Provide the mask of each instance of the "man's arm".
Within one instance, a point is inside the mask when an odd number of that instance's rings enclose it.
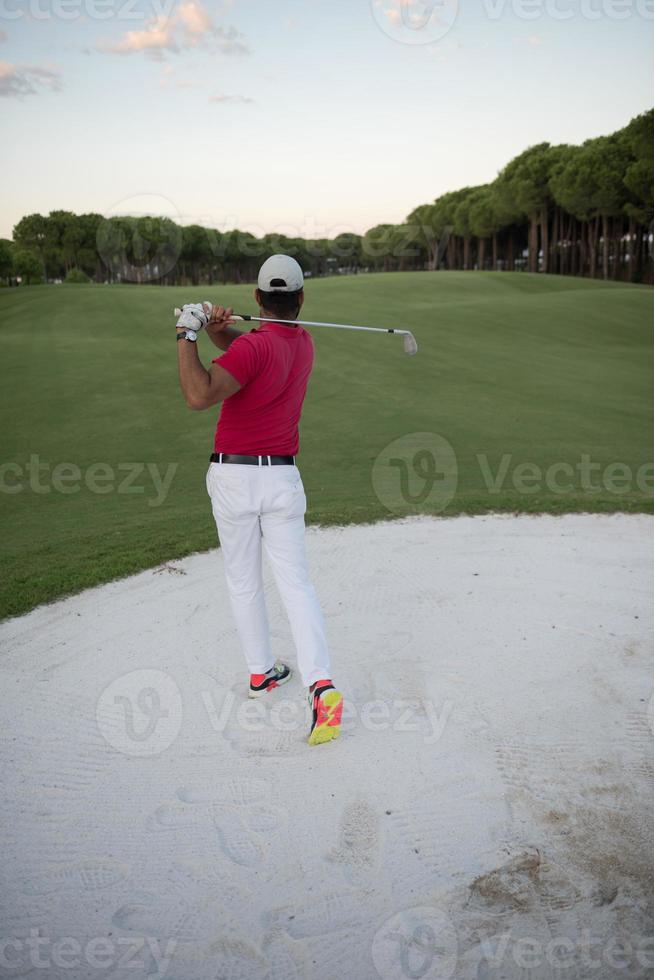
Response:
[[[188,407],[197,411],[206,409],[221,402],[237,392],[242,387],[232,375],[217,363],[212,363],[210,372],[204,368],[199,358],[196,343],[180,339],[177,343],[178,353],[178,362],[180,385]]]
[[[222,351],[226,351],[234,340],[241,336],[242,332],[234,329],[230,324],[234,322],[231,318],[233,312],[232,308],[224,308],[220,306],[213,306],[209,321],[206,327],[206,332],[212,342]]]

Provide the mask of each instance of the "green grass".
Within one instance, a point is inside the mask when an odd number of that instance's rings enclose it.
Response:
[[[421,347],[417,358],[406,357],[397,338],[315,329],[317,361],[303,418],[301,466],[309,502],[308,520],[323,523],[367,522],[392,515],[374,493],[371,476],[374,459],[391,441],[413,433],[436,433],[450,441],[459,465],[457,491],[443,510],[441,498],[395,507],[393,512],[477,513],[487,511],[651,511],[652,495],[636,487],[637,468],[654,461],[651,352],[654,323],[654,289],[644,287],[522,274],[441,273],[394,273],[308,282],[306,318],[411,328]],[[155,507],[151,480],[139,475],[140,493],[116,492],[123,470],[108,494],[93,493],[84,485],[75,493],[57,492],[43,473],[44,494],[30,488],[28,476],[20,493],[3,493],[3,574],[0,615],[19,614],[42,602],[215,544],[215,532],[203,484],[217,412],[191,413],[184,406],[177,385],[172,306],[187,299],[220,298],[253,313],[252,286],[213,289],[66,285],[0,290],[4,411],[1,460],[24,467],[33,453],[51,467],[64,462],[77,465],[84,476],[92,464],[147,463],[177,467],[166,501]],[[633,473],[625,493],[584,490],[577,475],[572,490],[560,494],[537,482],[536,492],[521,492],[512,479],[516,464],[533,462],[544,471],[555,462],[577,464],[585,453],[601,471],[614,461],[627,464]],[[504,454],[509,458],[507,479],[499,493],[488,492],[478,457],[482,453],[495,472]],[[213,347],[202,337],[200,352],[206,362]],[[426,485],[414,473],[411,492]],[[14,470],[4,476],[9,484],[17,478]]]

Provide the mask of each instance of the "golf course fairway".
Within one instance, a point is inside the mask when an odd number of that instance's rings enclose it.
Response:
[[[414,513],[438,514],[651,511],[654,498],[653,370],[654,290],[650,287],[553,276],[470,272],[411,272],[307,280],[304,318],[410,329],[420,346],[416,358],[404,355],[400,338],[315,328],[316,361],[302,420],[300,465],[308,500],[307,521],[322,524],[359,523]],[[216,545],[216,532],[204,486],[218,409],[196,414],[186,408],[178,388],[173,307],[205,299],[233,306],[238,312],[256,313],[252,285],[175,288],[144,286],[63,285],[0,289],[0,321],[3,338],[2,378],[5,406],[2,434],[2,563],[1,616],[20,614],[45,601]],[[205,365],[218,352],[203,335],[198,346]]]

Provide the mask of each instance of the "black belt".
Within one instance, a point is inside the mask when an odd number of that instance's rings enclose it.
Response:
[[[295,456],[269,455],[256,456],[221,453],[213,453],[210,458],[210,462],[214,463],[231,464],[258,465],[295,465]]]

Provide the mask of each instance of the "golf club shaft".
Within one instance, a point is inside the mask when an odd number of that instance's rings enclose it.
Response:
[[[275,322],[283,324],[332,328],[359,331],[374,332],[398,335],[404,337],[405,352],[414,355],[417,351],[417,345],[411,331],[400,329],[363,326],[315,321],[283,320],[275,319]],[[249,315],[232,314],[231,319],[238,322],[268,322],[270,317],[265,318]],[[175,308],[175,316],[181,315],[181,309]]]
[[[308,326],[325,327],[363,331],[406,335],[408,331],[392,328],[388,328],[348,325],[333,323],[313,321],[287,320],[280,320],[275,318],[275,322],[284,324]],[[234,314],[232,319],[246,322],[251,321],[265,322],[270,320],[270,317],[265,318],[248,315],[240,315]]]
[[[408,335],[409,331],[393,328],[388,328],[348,325],[333,323],[313,321],[287,320],[283,320],[275,318],[275,322],[284,324],[308,326],[327,327],[333,328],[385,333],[401,335]],[[251,321],[264,322],[269,322],[271,318],[266,318],[249,315],[232,314],[231,320],[249,322]],[[181,309],[175,308],[175,315],[181,315]]]

